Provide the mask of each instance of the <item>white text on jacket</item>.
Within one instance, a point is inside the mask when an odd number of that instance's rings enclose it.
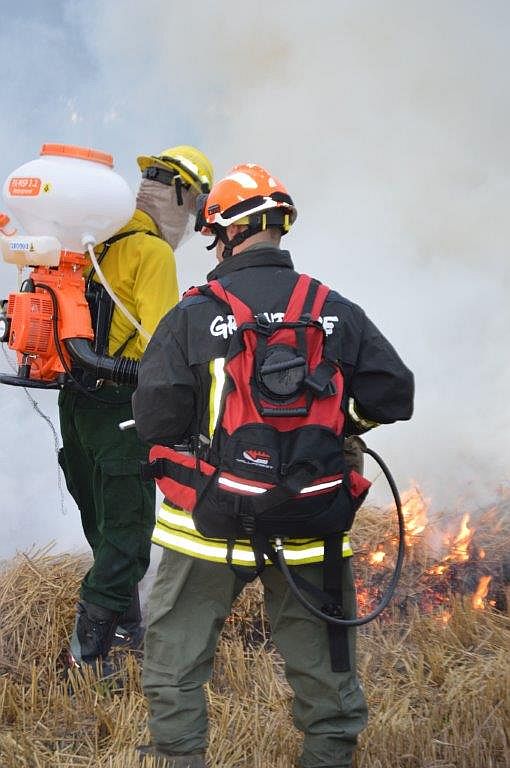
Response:
[[[215,317],[210,326],[210,332],[213,337],[222,337],[226,339],[236,331],[237,327],[234,316],[229,314],[225,317],[221,315]],[[319,317],[318,320],[323,326],[326,335],[332,335],[334,326],[339,320],[338,316],[334,316],[329,316]],[[272,313],[264,312],[263,314],[269,322],[282,322],[284,317],[284,312],[276,312]]]

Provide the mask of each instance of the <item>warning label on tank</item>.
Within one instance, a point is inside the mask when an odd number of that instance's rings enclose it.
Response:
[[[39,194],[41,187],[41,179],[34,177],[11,177],[9,184],[9,194],[13,196],[36,196]]]

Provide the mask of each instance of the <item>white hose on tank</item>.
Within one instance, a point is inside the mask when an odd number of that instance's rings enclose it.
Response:
[[[114,292],[101,269],[93,249],[95,243],[94,239],[89,236],[84,236],[82,243],[87,249],[92,263],[101,283],[119,310],[129,321],[133,325],[143,338],[150,342],[151,336],[134,317],[124,305]]]

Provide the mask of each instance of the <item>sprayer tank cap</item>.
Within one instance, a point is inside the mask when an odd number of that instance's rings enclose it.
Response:
[[[113,168],[113,155],[97,150],[71,145],[52,143],[44,143],[40,152],[41,156],[45,155],[60,156],[86,160],[101,163]]]

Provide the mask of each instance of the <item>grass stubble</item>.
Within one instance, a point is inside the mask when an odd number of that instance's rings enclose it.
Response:
[[[424,614],[416,604],[403,611],[397,605],[389,609],[384,619],[359,630],[358,667],[370,708],[369,726],[361,737],[356,768],[507,768],[510,764],[510,618],[493,609],[473,610],[469,601],[459,596],[450,598],[448,622],[433,614]],[[114,691],[98,682],[92,670],[74,678],[73,693],[63,675],[63,653],[71,630],[79,584],[89,562],[86,556],[53,554],[50,548],[20,554],[0,570],[0,768],[137,768],[136,745],[149,742],[146,702],[141,691],[139,662],[133,655],[124,656]],[[300,751],[301,736],[291,723],[292,693],[284,678],[282,660],[270,641],[258,584],[247,586],[224,629],[216,659],[214,677],[206,692],[210,713],[209,759],[213,768],[292,768]],[[376,521],[382,518],[369,508],[358,517],[356,537],[361,541],[381,540]],[[413,550],[413,570],[426,567],[427,553]],[[501,547],[502,536],[499,530],[493,545]]]

